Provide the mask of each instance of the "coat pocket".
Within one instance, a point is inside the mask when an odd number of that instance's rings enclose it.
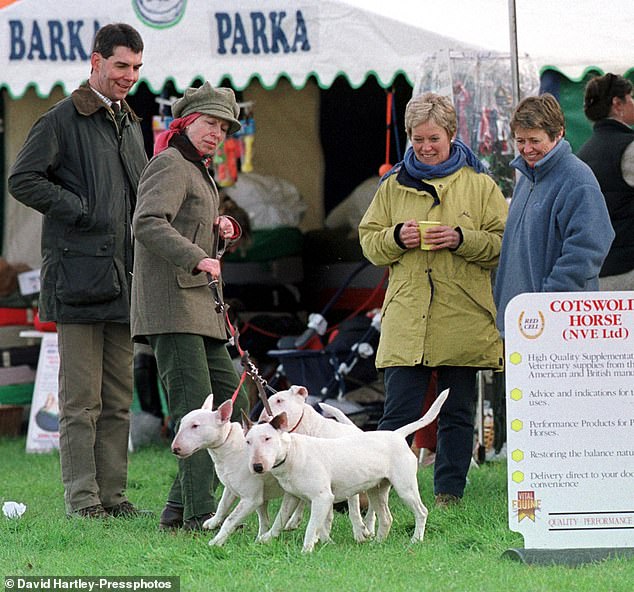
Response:
[[[196,288],[206,286],[208,285],[208,281],[206,273],[188,273],[183,271],[179,269],[176,274],[177,283],[180,288]]]
[[[56,282],[56,290],[57,298],[63,303],[69,305],[98,304],[112,301],[122,293],[121,283],[114,259],[115,244],[114,235],[102,235],[87,239],[87,237],[73,237],[62,240],[60,244],[61,251]]]

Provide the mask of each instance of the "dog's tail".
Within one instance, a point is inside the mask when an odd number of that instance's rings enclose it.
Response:
[[[418,420],[395,430],[395,432],[405,437],[433,422],[439,413],[441,408],[449,394],[449,389],[446,389],[440,393],[425,415]]]
[[[348,417],[348,416],[339,409],[326,403],[321,402],[317,403],[324,413],[324,416],[334,419],[340,423],[351,425],[356,425]]]

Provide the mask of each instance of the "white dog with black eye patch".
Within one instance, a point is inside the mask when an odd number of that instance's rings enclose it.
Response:
[[[365,490],[378,519],[377,541],[384,540],[388,535],[393,521],[387,504],[391,484],[401,499],[415,514],[415,529],[411,542],[418,542],[423,540],[428,511],[421,500],[417,480],[417,459],[404,438],[434,421],[450,392],[445,389],[422,418],[394,431],[380,431],[362,432],[334,439],[318,438],[289,432],[285,413],[275,416],[270,422],[252,425],[246,434],[249,470],[257,474],[271,473],[286,492],[311,504],[311,513],[304,537],[303,552],[311,552],[318,540],[328,540],[329,528],[328,518],[334,502],[344,500]],[[270,531],[260,538],[263,542],[279,535],[293,508],[284,502]]]

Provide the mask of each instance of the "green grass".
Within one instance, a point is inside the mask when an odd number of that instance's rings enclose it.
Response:
[[[490,463],[470,472],[470,481],[462,507],[443,510],[434,509],[430,468],[420,472],[422,498],[430,509],[425,540],[421,545],[409,544],[414,518],[392,494],[393,529],[386,543],[355,544],[346,514],[335,514],[332,536],[335,544],[319,545],[311,555],[301,554],[304,523],[298,532],[284,533],[281,538],[267,545],[255,544],[256,516],[252,516],[245,527],[234,534],[223,548],[208,547],[209,534],[170,534],[157,531],[158,516],[177,464],[166,447],[147,448],[130,455],[129,497],[137,506],[154,510],[157,516],[126,520],[92,521],[65,518],[57,454],[25,454],[25,438],[0,440],[0,502],[11,500],[24,502],[28,509],[20,520],[9,520],[0,515],[0,575],[65,576],[180,576],[181,590],[189,592],[239,591],[348,592],[418,592],[422,591],[457,592],[546,592],[574,590],[578,592],[631,592],[634,588],[634,560],[616,559],[574,568],[561,566],[528,566],[501,556],[505,549],[523,547],[521,536],[508,530],[506,503],[506,471],[504,463]]]

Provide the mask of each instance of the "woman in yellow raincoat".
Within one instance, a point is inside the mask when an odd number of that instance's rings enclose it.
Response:
[[[389,284],[382,310],[381,338],[377,354],[377,367],[385,369],[386,401],[378,429],[395,429],[420,417],[431,374],[437,372],[439,390],[450,388],[450,394],[440,413],[433,488],[438,506],[459,502],[463,495],[473,447],[477,370],[490,368],[501,369],[503,362],[502,345],[495,323],[496,314],[491,287],[491,271],[497,264],[508,206],[501,192],[474,153],[456,135],[456,112],[449,98],[428,93],[414,98],[406,106],[405,125],[411,144],[403,159],[382,178],[375,196],[358,227],[363,254],[375,265],[390,267]],[[420,221],[434,222],[421,233]]]

